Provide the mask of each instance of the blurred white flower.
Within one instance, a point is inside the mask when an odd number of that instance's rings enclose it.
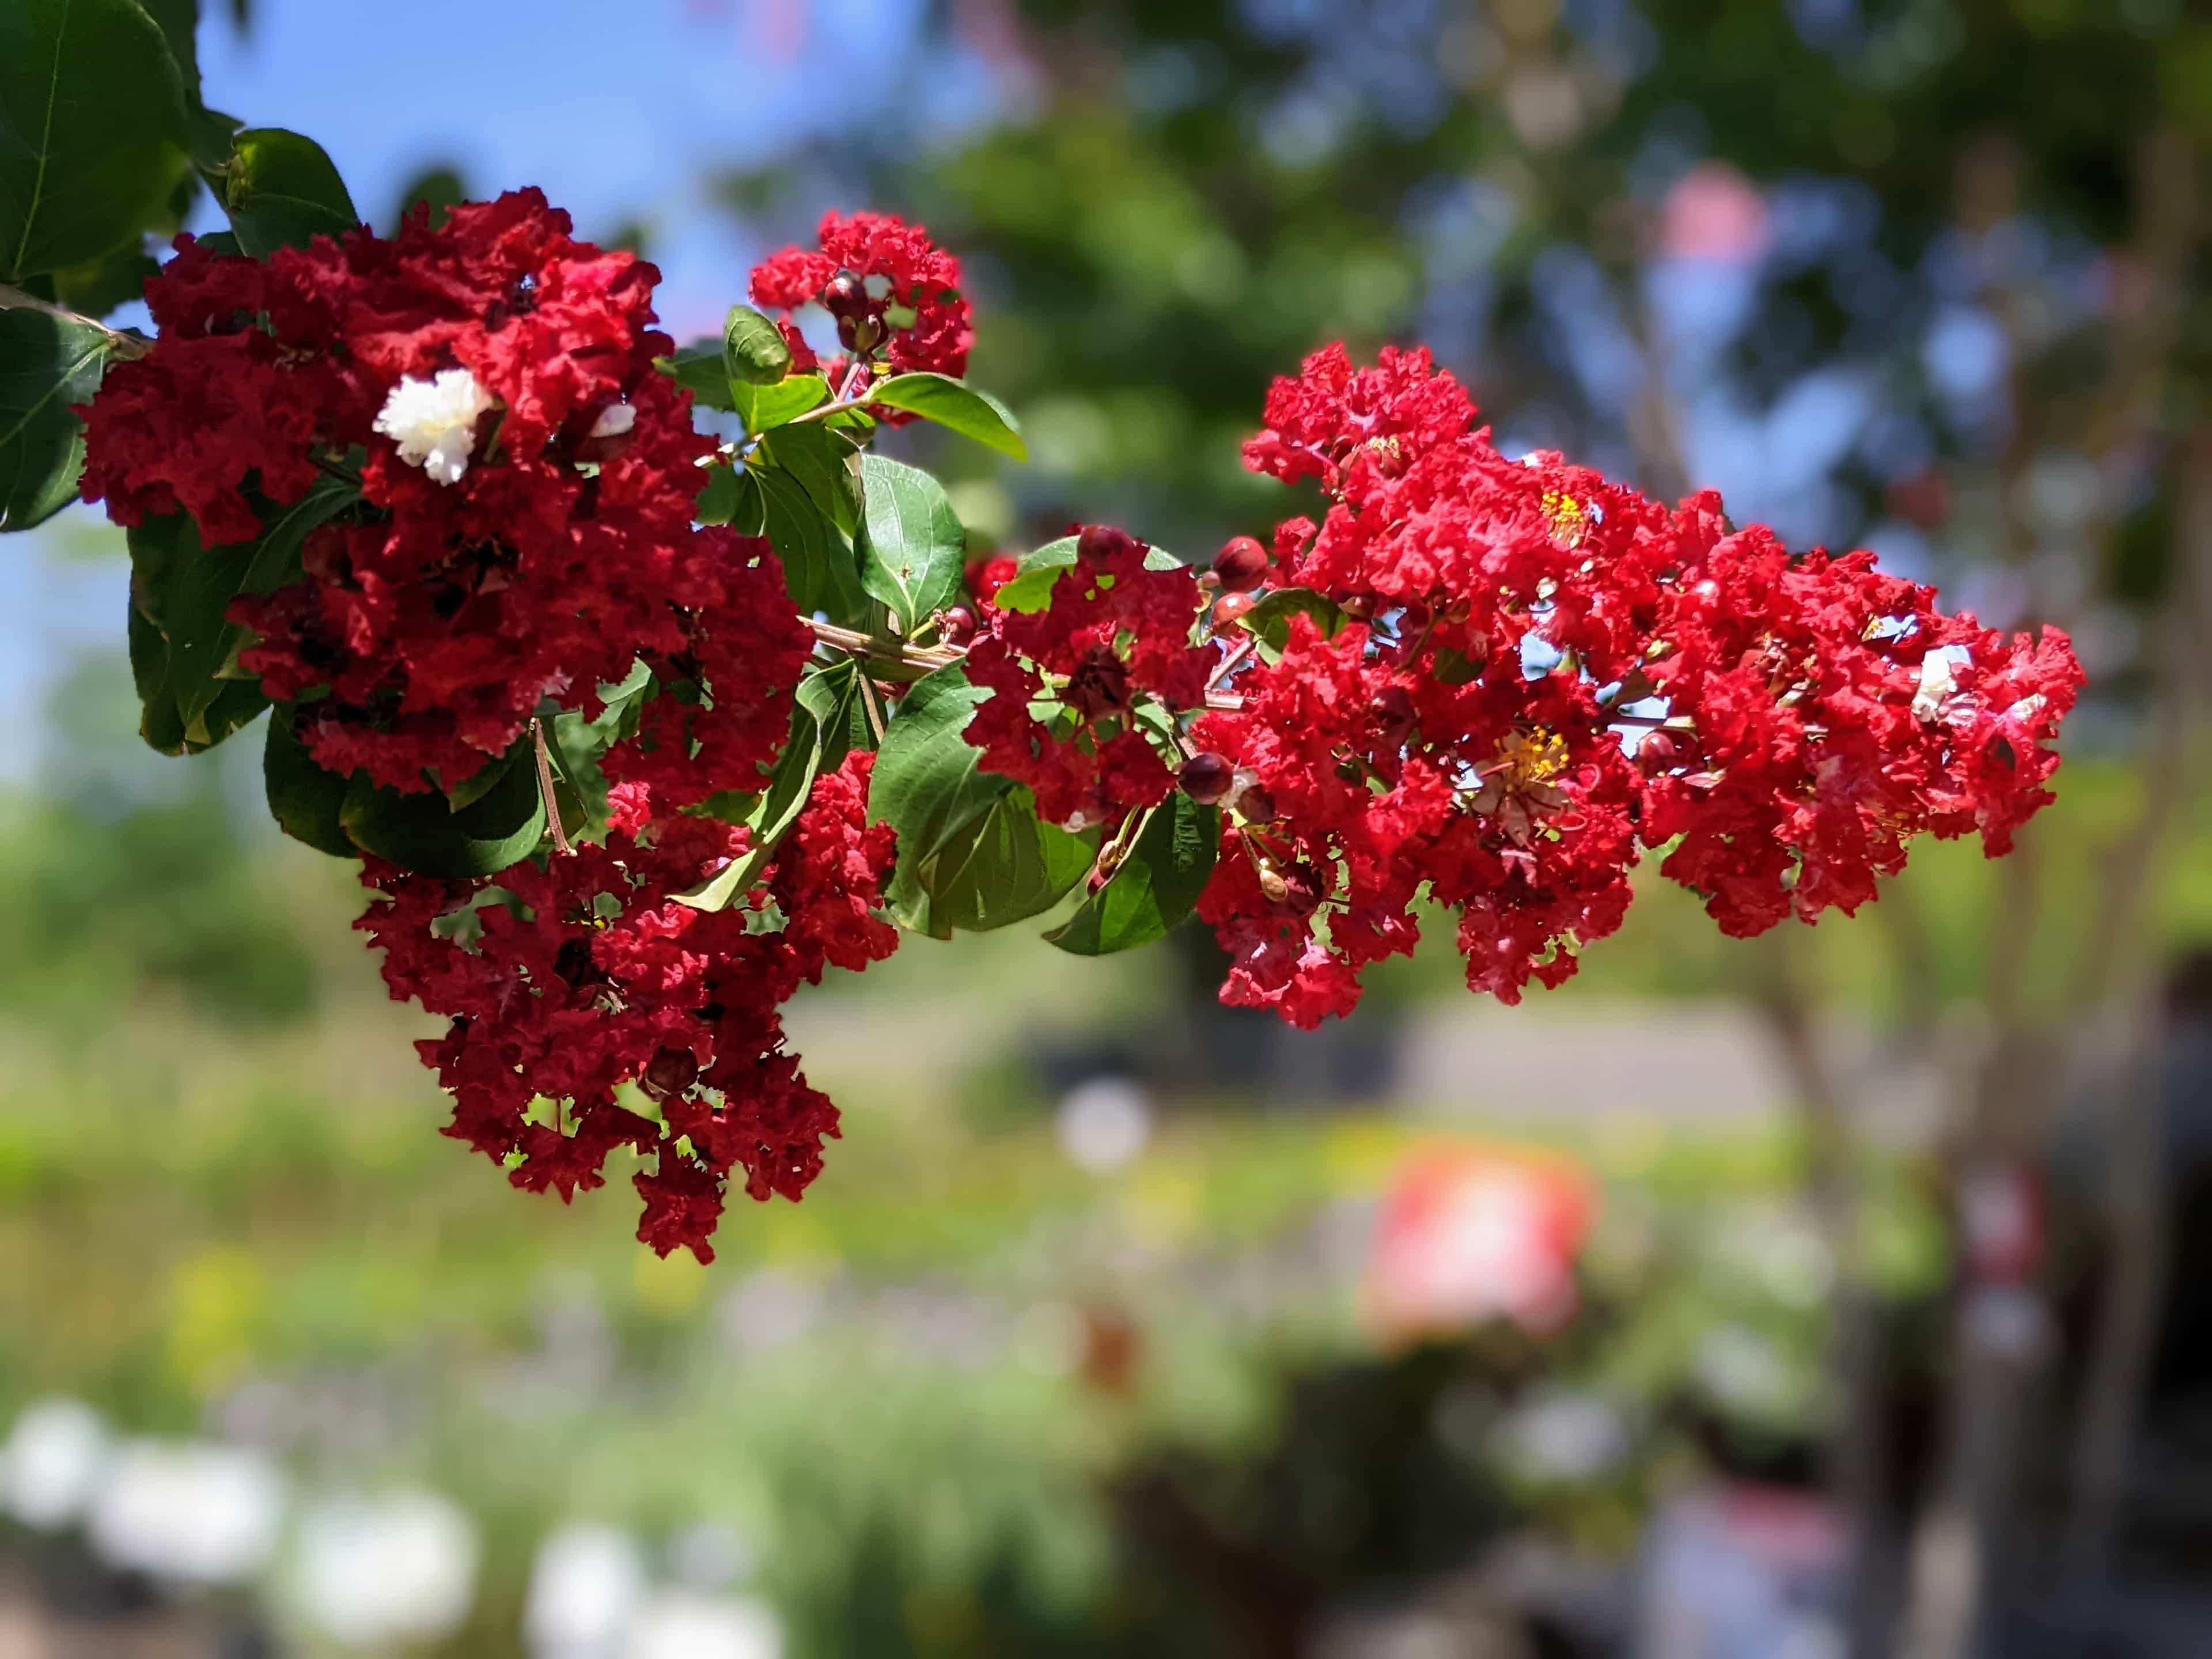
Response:
[[[453,485],[465,475],[473,452],[476,422],[495,403],[467,368],[443,370],[429,380],[405,377],[390,392],[374,423],[374,430],[395,440],[402,462],[424,469],[430,479],[441,485]]]
[[[471,1518],[444,1497],[427,1492],[410,1492],[374,1498],[337,1497],[318,1499],[300,1518],[290,1572],[289,1595],[297,1614],[318,1633],[343,1648],[370,1650],[437,1642],[451,1635],[465,1620],[472,1601],[479,1550],[478,1532]]]
[[[623,1659],[781,1659],[783,1647],[781,1623],[768,1604],[750,1597],[709,1598],[686,1592],[668,1592],[655,1597],[641,1613],[623,1652]]]
[[[1629,1450],[1629,1431],[1619,1412],[1606,1401],[1588,1395],[1559,1394],[1540,1398],[1506,1414],[1493,1430],[1498,1454],[1524,1479],[1578,1483],[1598,1476],[1624,1460]]]
[[[263,1454],[212,1445],[141,1441],[128,1443],[119,1451],[88,1516],[88,1535],[94,1550],[110,1565],[191,1585],[240,1584],[257,1577],[273,1555],[280,1536],[285,1504],[285,1480],[277,1465]]]
[[[106,1468],[109,1453],[108,1434],[99,1414],[84,1403],[64,1397],[33,1401],[18,1416],[4,1447],[0,1447],[0,1505],[26,1526],[46,1532],[66,1528],[81,1517],[91,1502]]]
[[[606,1527],[573,1524],[553,1533],[540,1544],[534,1559],[525,1610],[524,1630],[526,1645],[536,1659],[599,1659],[613,1655],[647,1588],[642,1551],[628,1534]]]
[[[1109,1176],[1125,1169],[1140,1156],[1148,1140],[1152,1126],[1151,1097],[1139,1083],[1127,1077],[1098,1077],[1078,1085],[1061,1099],[1057,1114],[1057,1132],[1061,1148],[1072,1162],[1092,1175]]]

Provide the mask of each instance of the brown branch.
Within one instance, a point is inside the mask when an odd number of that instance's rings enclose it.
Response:
[[[121,359],[133,360],[143,356],[153,349],[153,342],[137,336],[106,328],[98,321],[39,298],[16,288],[0,283],[0,310],[28,310],[42,313],[64,321],[100,330],[108,337],[110,353]]]

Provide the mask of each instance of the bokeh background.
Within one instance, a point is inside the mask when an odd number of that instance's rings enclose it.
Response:
[[[570,1208],[520,1194],[437,1131],[444,1106],[355,934],[358,890],[264,822],[252,738],[185,763],[142,749],[119,641],[127,574],[118,535],[76,508],[0,552],[0,1656],[446,1654],[595,1659],[1070,1655],[1374,1659],[2202,1654],[2212,1613],[2212,833],[2203,769],[2212,655],[2212,16],[2191,0],[539,0],[210,4],[199,45],[210,105],[317,137],[381,227],[410,203],[540,183],[591,234],[653,257],[672,333],[714,333],[753,258],[856,204],[919,216],[967,260],[979,321],[973,373],[1023,416],[1033,465],[897,435],[945,471],[979,550],[1109,518],[1191,558],[1303,507],[1237,465],[1268,378],[1324,340],[1426,342],[1472,386],[1507,450],[1557,447],[1666,495],[1707,483],[1799,544],[1865,545],[1993,623],[2066,626],[2093,676],[2051,808],[2006,864],[1931,844],[1869,913],[1736,944],[1656,880],[1568,988],[1509,1011],[1468,997],[1447,947],[1378,971],[1358,1018],[1306,1036],[1213,1009],[1206,940],[1084,962],[1020,934],[927,942],[797,1006],[795,1042],[848,1126],[805,1204],[733,1210],[712,1268],[641,1250],[623,1182]]]

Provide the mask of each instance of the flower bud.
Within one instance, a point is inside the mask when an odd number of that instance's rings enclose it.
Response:
[[[1394,684],[1384,687],[1370,701],[1368,714],[1374,725],[1377,746],[1394,750],[1402,745],[1415,726],[1417,715],[1411,696],[1404,686]]]
[[[1200,805],[1209,805],[1219,803],[1230,794],[1236,783],[1236,771],[1225,757],[1213,751],[1204,751],[1187,760],[1180,770],[1178,782],[1183,792]]]
[[[940,620],[939,637],[945,645],[963,645],[974,637],[980,625],[975,612],[964,604],[951,607],[943,612]]]
[[[658,1100],[681,1094],[691,1087],[698,1078],[699,1067],[696,1055],[688,1049],[661,1048],[637,1079],[640,1088],[652,1098]]]
[[[1270,823],[1276,816],[1276,806],[1271,792],[1258,781],[1257,775],[1249,769],[1240,768],[1237,771],[1229,805],[1235,812],[1249,823]]]
[[[1079,534],[1078,544],[1079,557],[1087,562],[1099,562],[1115,558],[1125,558],[1140,545],[1124,531],[1107,525],[1091,525],[1084,527]]]
[[[862,279],[849,270],[839,270],[822,291],[821,303],[832,316],[841,321],[855,320],[866,314],[869,307],[869,300]]]
[[[1249,593],[1231,592],[1223,594],[1213,605],[1212,626],[1215,632],[1225,632],[1253,610],[1255,602]]]
[[[1648,774],[1654,774],[1672,769],[1680,758],[1680,747],[1673,735],[1664,730],[1654,729],[1644,733],[1636,750],[1634,757],[1638,767]]]
[[[1221,548],[1213,562],[1213,572],[1218,576],[1222,587],[1230,593],[1247,593],[1264,584],[1270,568],[1268,556],[1261,544],[1249,535],[1232,538]]]

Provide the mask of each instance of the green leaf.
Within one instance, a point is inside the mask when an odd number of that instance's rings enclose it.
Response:
[[[976,707],[989,693],[971,684],[956,664],[916,682],[891,721],[873,770],[869,807],[871,820],[890,823],[898,833],[897,867],[887,895],[893,914],[906,927],[945,939],[959,927],[978,932],[1017,921],[1048,910],[1083,876],[1094,856],[1091,842],[1038,821],[1030,793],[980,769],[980,754],[962,736]]]
[[[796,609],[804,614],[822,613],[844,626],[866,628],[868,603],[849,544],[829,524],[813,501],[789,473],[769,465],[752,474],[761,492],[765,532],[783,566],[787,587]]]
[[[763,436],[757,452],[763,459],[788,472],[839,532],[849,539],[858,536],[862,517],[862,483],[853,465],[857,449],[853,441],[817,423],[781,426]]]
[[[305,246],[317,234],[337,237],[359,225],[360,218],[337,170],[320,146],[303,136],[280,129],[246,129],[234,134],[233,155],[222,177],[222,202],[244,252],[264,260],[281,246]]]
[[[143,732],[162,752],[193,752],[213,745],[266,707],[257,678],[241,674],[235,659],[248,635],[224,614],[240,593],[266,593],[299,578],[301,546],[308,532],[359,501],[357,489],[335,480],[320,478],[298,503],[269,512],[268,527],[255,543],[204,547],[191,519],[182,514],[149,520],[129,532],[134,611],[153,629],[161,647],[159,683],[152,682],[152,643],[142,641],[134,648],[134,665],[146,710]]]
[[[678,902],[704,911],[719,911],[751,889],[807,804],[818,775],[842,764],[850,741],[852,708],[860,695],[856,665],[849,659],[810,672],[802,680],[796,694],[790,738],[755,807],[743,821],[752,830],[752,841],[745,854],[700,887],[677,896]]]
[[[1002,584],[993,596],[990,604],[997,609],[1019,613],[1038,612],[1048,608],[1051,592],[1066,567],[1047,567],[1024,572]]]
[[[26,276],[82,264],[128,243],[160,214],[180,173],[188,133],[185,82],[162,30],[135,0],[9,0],[0,6],[0,282],[21,283]]]
[[[1301,613],[1313,618],[1323,639],[1334,638],[1349,622],[1348,615],[1323,594],[1310,589],[1295,587],[1273,590],[1258,600],[1239,621],[1261,643],[1263,657],[1273,661],[1287,645],[1291,617]]]
[[[720,342],[701,341],[684,345],[671,356],[654,358],[654,367],[691,392],[696,403],[727,411],[738,410],[729,375],[724,367]]]
[[[746,305],[732,305],[726,318],[723,340],[724,365],[732,382],[759,386],[773,386],[785,378],[793,360],[790,347],[777,325],[762,313]]]
[[[862,457],[861,470],[865,503],[860,571],[863,587],[896,614],[909,634],[936,611],[957,602],[960,594],[965,549],[964,532],[945,491],[934,478],[915,468],[871,453]]]
[[[933,372],[900,374],[876,383],[869,393],[869,403],[916,414],[1018,460],[1026,461],[1029,454],[1011,412],[994,398],[957,380]]]
[[[586,720],[580,710],[563,710],[547,721],[549,755],[562,790],[563,823],[574,839],[603,842],[608,831],[608,782],[600,763],[612,744],[635,734],[652,678],[648,665],[640,659],[622,682],[597,688],[605,708],[598,718]],[[568,806],[572,799],[575,808],[573,828]]]
[[[264,755],[264,787],[272,817],[285,833],[325,854],[344,858],[358,857],[359,851],[341,826],[341,811],[349,787],[347,778],[321,768],[310,757],[295,732],[295,707],[280,703],[272,711]]]
[[[720,460],[706,469],[707,478],[694,509],[694,519],[702,525],[732,525],[745,512],[749,493],[757,497],[757,488],[744,468]],[[757,518],[757,500],[754,500],[752,517]],[[741,530],[740,533],[759,533],[757,530]]]
[[[742,417],[749,432],[760,434],[782,427],[829,399],[830,391],[826,380],[817,374],[792,375],[772,385],[757,386],[732,381],[729,386],[732,407]]]
[[[1077,955],[1095,956],[1121,951],[1159,939],[1188,915],[1206,884],[1218,858],[1220,832],[1219,809],[1200,805],[1178,790],[1155,811],[1127,860],[1102,891],[1090,896],[1066,924],[1043,936],[1060,948]]]
[[[365,773],[356,773],[348,785],[338,813],[338,825],[356,847],[412,871],[434,877],[461,878],[495,874],[534,853],[545,836],[545,815],[538,785],[532,746],[525,742],[492,764],[497,775],[480,798],[457,811],[436,791],[407,793],[373,784]]]
[[[443,226],[453,208],[470,199],[468,188],[460,173],[451,165],[440,164],[418,172],[400,191],[392,220],[396,235],[398,227],[417,206],[428,208],[428,222],[433,230]]]
[[[303,578],[302,551],[308,535],[362,500],[358,487],[332,477],[320,477],[297,502],[275,510],[262,537],[246,550],[251,556],[230,594],[222,598],[216,611],[219,617],[231,599],[242,595],[266,595]],[[237,665],[238,653],[247,646],[252,630],[225,618],[218,623],[212,653],[214,677],[228,679],[252,678]],[[211,582],[209,599],[215,597]]]
[[[105,374],[112,337],[105,328],[27,308],[0,310],[0,531],[23,530],[44,520],[76,497],[84,455],[82,423],[70,407],[89,402]]]
[[[127,243],[95,259],[52,273],[58,302],[67,309],[91,318],[102,318],[124,305],[143,298],[145,281],[157,273],[160,266],[137,244]]]
[[[1017,562],[1018,571],[1024,574],[1041,569],[1055,569],[1074,565],[1078,559],[1079,538],[1068,535],[1019,555]],[[1146,555],[1144,568],[1153,571],[1186,568],[1182,562],[1159,547],[1150,547]]]

